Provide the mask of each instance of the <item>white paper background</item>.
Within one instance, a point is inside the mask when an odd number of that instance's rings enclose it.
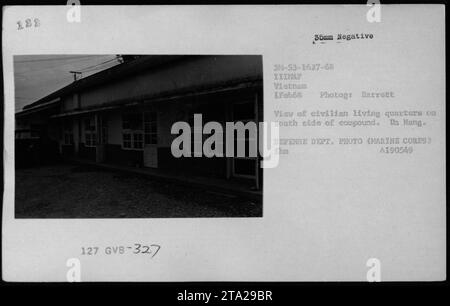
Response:
[[[66,281],[67,258],[78,257],[82,262],[82,281],[269,281],[276,280],[299,281],[344,280],[366,281],[366,261],[373,256],[381,260],[382,280],[445,280],[446,237],[445,222],[445,83],[444,6],[382,6],[381,23],[369,23],[366,19],[367,6],[299,6],[125,7],[81,7],[81,23],[68,23],[66,17],[67,7],[10,7],[3,10],[3,52],[5,99],[5,188],[3,214],[3,279],[10,281]],[[264,112],[266,121],[274,120],[273,109],[302,110],[355,108],[380,110],[433,109],[440,113],[425,129],[412,131],[382,127],[375,129],[283,129],[280,137],[347,136],[361,135],[382,136],[432,136],[432,145],[417,148],[412,155],[381,155],[375,147],[334,146],[326,149],[312,146],[291,147],[291,153],[281,159],[278,167],[264,171],[264,218],[164,219],[34,219],[14,219],[14,96],[13,55],[20,54],[262,54],[264,63]],[[300,102],[276,102],[273,98],[273,65],[295,63],[333,63],[336,69],[330,73],[309,73],[305,78],[309,88]],[[118,256],[99,255],[88,257],[79,256],[81,246],[101,246],[128,245],[135,242],[158,243],[163,247],[154,259],[134,255]],[[320,90],[353,91],[355,96],[362,90],[384,90],[395,91],[397,98],[386,102],[356,99],[347,102],[317,99]],[[361,33],[373,33],[375,37],[372,41],[317,45],[311,44],[314,34]],[[18,31],[16,22],[30,17],[41,19],[41,27]]]

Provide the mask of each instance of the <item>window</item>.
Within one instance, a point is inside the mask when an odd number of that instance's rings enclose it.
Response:
[[[99,116],[99,127],[100,138],[99,140],[100,144],[107,144],[108,136],[108,124],[107,117],[103,115],[104,116]]]
[[[64,145],[71,145],[74,143],[73,136],[73,129],[72,122],[70,121],[65,121],[63,127],[63,138],[62,140]]]
[[[90,117],[90,118],[84,120],[85,136],[85,146],[89,147],[93,147],[96,146],[97,142],[97,138],[95,121],[95,117]]]
[[[123,140],[123,148],[141,150],[144,146],[143,113],[129,113],[122,116]]]
[[[144,115],[144,130],[145,144],[157,144],[157,116],[156,112],[145,112]]]

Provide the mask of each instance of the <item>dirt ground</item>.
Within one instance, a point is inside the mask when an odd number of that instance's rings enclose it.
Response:
[[[262,204],[230,195],[215,193],[171,183],[164,183],[131,174],[102,170],[89,166],[61,164],[36,168],[16,169],[15,212],[16,218],[167,218],[190,217],[262,217]]]

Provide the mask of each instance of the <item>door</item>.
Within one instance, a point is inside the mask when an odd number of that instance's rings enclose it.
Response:
[[[252,157],[248,156],[248,148],[251,140],[257,143],[257,138],[250,139],[246,133],[244,140],[246,144],[246,157],[238,157],[235,155],[232,160],[232,175],[236,177],[256,179],[258,174],[257,157]],[[256,123],[256,107],[255,102],[250,100],[250,101],[239,102],[234,104],[233,105],[232,117],[234,122],[240,121],[245,124],[252,121]],[[237,144],[236,134],[235,137],[235,151]]]

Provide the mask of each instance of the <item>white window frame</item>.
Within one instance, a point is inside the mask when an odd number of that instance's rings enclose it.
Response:
[[[254,179],[258,174],[256,170],[254,175],[250,175],[246,174],[236,173],[235,168],[235,161],[236,159],[247,160],[254,160],[256,164],[257,162],[257,157],[248,157],[250,156],[240,157],[235,156],[231,159],[232,163],[231,167],[232,175],[232,176],[237,177],[243,178]],[[254,106],[254,114],[255,118],[239,119],[235,119],[234,116],[234,109],[232,112],[232,118],[233,122],[240,121],[244,123],[244,125],[251,121],[257,122],[257,117],[255,101],[249,100],[246,100],[242,101],[236,102],[232,104],[233,109],[236,105],[243,104],[248,104],[252,103]],[[258,151],[258,134],[254,137],[256,137],[255,141],[257,145],[257,153]],[[249,138],[249,144],[250,142],[250,136]]]
[[[145,111],[144,114],[143,118],[143,122],[144,128],[143,127],[144,135],[143,133],[144,141],[144,146],[147,145],[158,145],[158,115],[156,111]],[[146,141],[147,136],[148,136],[150,140],[149,142]],[[150,114],[154,114],[154,120],[151,119],[152,115]],[[155,142],[150,141],[153,139],[155,139]],[[154,123],[154,129],[152,126]]]

